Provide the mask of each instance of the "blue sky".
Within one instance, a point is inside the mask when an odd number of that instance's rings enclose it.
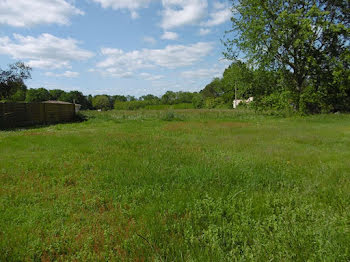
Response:
[[[26,82],[29,88],[44,87],[48,89],[78,90],[86,94],[134,95],[138,97],[147,94],[161,95],[168,90],[177,91],[199,91],[216,76],[220,76],[229,63],[221,59],[224,48],[220,41],[223,37],[225,30],[230,29],[230,0],[78,0],[0,0],[0,67],[5,69],[7,64],[20,60],[25,62],[33,68],[32,79]]]

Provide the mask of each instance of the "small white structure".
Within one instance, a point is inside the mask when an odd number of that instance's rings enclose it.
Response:
[[[233,107],[235,110],[240,103],[244,103],[248,104],[254,100],[254,98],[252,97],[250,97],[246,100],[239,100],[237,99],[233,100]]]
[[[79,104],[75,104],[75,112],[78,113],[80,111],[81,107],[81,105]]]

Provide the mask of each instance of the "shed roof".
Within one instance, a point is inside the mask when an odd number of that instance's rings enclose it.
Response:
[[[71,103],[62,101],[48,100],[49,101],[44,101],[41,103],[47,103],[62,104],[73,104]]]

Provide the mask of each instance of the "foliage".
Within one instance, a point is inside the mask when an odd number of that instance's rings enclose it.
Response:
[[[143,108],[145,109],[150,110],[162,110],[179,109],[193,109],[194,107],[192,103],[179,103],[181,104],[168,105],[160,104],[151,105],[147,105]]]
[[[24,80],[31,78],[31,73],[30,75],[31,68],[27,66],[23,63],[21,62],[17,62],[17,63],[9,65],[9,69],[7,70],[2,70],[0,67],[0,100],[4,99],[8,99],[19,97],[21,99],[23,98],[23,94],[18,94],[21,93],[26,90],[26,86],[24,84]],[[10,98],[14,95],[19,91],[19,93],[14,97]]]
[[[274,1],[239,0],[233,2],[232,30],[230,32],[234,34],[234,39],[227,38],[225,42],[227,49],[225,56],[230,59],[236,60],[240,55],[245,55],[249,60],[251,64],[279,74],[282,82],[289,83],[285,85],[286,91],[292,93],[290,97],[293,101],[294,108],[299,111],[316,112],[329,109],[346,111],[350,109],[348,102],[350,92],[349,77],[349,64],[350,50],[349,45],[350,21],[349,14],[350,6],[349,1],[284,1],[280,0]],[[311,89],[318,93],[317,100],[318,107],[312,102],[309,107],[300,104]],[[326,105],[327,107],[320,110],[319,105]],[[316,99],[315,95],[312,99]]]
[[[50,93],[44,88],[39,88],[37,89],[29,89],[26,93],[26,97],[25,101],[28,102],[39,102],[46,101],[50,99]]]
[[[157,96],[150,94],[142,96],[141,96],[139,100],[144,101],[151,101],[156,102],[154,101],[159,101],[159,98]]]
[[[224,104],[225,106],[224,99],[223,101],[222,97],[212,98],[214,97],[209,97],[205,99],[204,108],[210,109],[217,108],[221,108],[225,107]]]
[[[175,103],[176,97],[176,93],[172,91],[167,91],[161,98],[161,103],[164,104],[171,104]]]
[[[177,114],[173,111],[167,111],[164,115],[162,119],[162,120],[167,121],[182,121],[183,119],[182,117]]]
[[[194,107],[195,108],[200,109],[198,108],[203,108],[204,106],[204,98],[202,94],[200,93],[196,93],[193,95],[192,102],[192,103]]]
[[[50,96],[50,100],[58,101],[61,97],[64,97],[65,91],[59,89],[55,89],[53,90],[49,90]]]
[[[340,114],[284,118],[263,115],[241,110],[215,110],[173,110],[175,117],[180,115],[183,121],[162,121],[166,111],[86,111],[89,121],[0,133],[1,166],[0,171],[0,223],[1,233],[0,242],[0,261],[250,261],[349,261],[350,222],[349,137],[350,115]]]
[[[251,106],[257,110],[270,110],[281,113],[287,114],[291,114],[293,110],[293,106],[292,102],[290,98],[290,94],[287,90],[283,92],[275,92],[265,96],[261,97],[261,99],[253,102]]]
[[[7,85],[10,87],[11,91],[12,94],[7,98],[7,100],[12,102],[19,101],[23,102],[26,98],[27,87],[26,86],[23,82],[12,82]]]
[[[95,109],[97,109],[106,110],[111,109],[109,97],[105,95],[96,95],[92,100],[92,104]]]
[[[91,109],[92,107],[92,100],[91,102],[84,96],[82,92],[78,91],[71,91],[69,92],[64,92],[60,95],[58,100],[67,102],[72,103],[79,104],[81,105],[83,110],[86,109]]]
[[[204,89],[199,92],[206,98],[210,97],[215,98],[221,96],[224,92],[223,88],[223,84],[220,78],[214,78]]]

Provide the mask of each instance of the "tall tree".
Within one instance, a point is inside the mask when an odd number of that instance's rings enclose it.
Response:
[[[349,45],[350,4],[348,0],[317,1],[311,0],[279,0],[269,1],[247,0],[233,0],[233,7],[232,28],[226,36],[233,35],[234,39],[228,37],[225,41],[226,48],[225,57],[234,60],[243,55],[247,57],[253,65],[275,70],[280,72],[287,88],[292,92],[295,108],[299,109],[300,101],[305,90],[311,85],[316,93],[323,88],[327,89],[325,93],[336,86],[331,83],[339,82],[346,86],[348,82],[350,56]],[[334,103],[336,101],[328,101]]]
[[[236,96],[238,100],[239,99],[246,99],[253,95],[252,88],[253,78],[253,74],[249,67],[244,63],[240,61],[237,61],[233,63],[224,71],[222,81],[223,97],[225,102],[231,102]]]
[[[0,99],[8,99],[19,91],[27,90],[24,84],[24,80],[31,78],[31,73],[30,75],[31,68],[27,66],[23,63],[21,62],[17,62],[17,63],[9,65],[9,69],[5,70],[0,69]]]
[[[199,92],[206,98],[210,97],[215,98],[220,96],[224,93],[222,79],[216,77],[202,90]]]

